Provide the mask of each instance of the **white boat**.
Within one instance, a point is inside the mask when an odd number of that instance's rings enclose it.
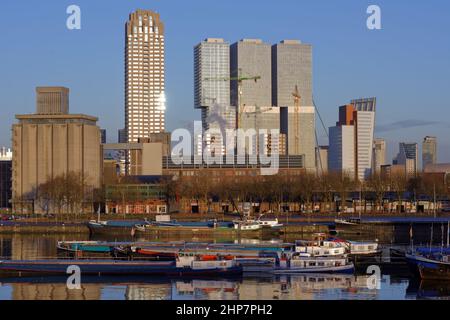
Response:
[[[263,215],[261,215],[255,220],[248,220],[246,221],[253,222],[260,224],[262,227],[275,228],[280,228],[284,225],[282,224],[280,224],[278,219],[276,218],[263,218]]]
[[[234,227],[236,230],[243,231],[257,231],[262,229],[262,227],[259,223],[248,221],[235,221],[234,223]]]
[[[335,224],[340,225],[346,225],[351,226],[360,225],[361,223],[361,219],[357,218],[352,218],[348,219],[335,219]]]
[[[352,274],[354,271],[354,264],[348,261],[347,257],[307,257],[301,256],[297,254],[293,254],[292,256],[285,259],[281,259],[279,267],[274,270],[274,274],[286,274],[309,273],[341,273]]]
[[[319,234],[315,234],[315,238],[314,242],[319,246],[332,249],[335,248],[345,248],[346,253],[350,255],[366,256],[380,254],[379,245],[377,241],[349,241],[337,238],[330,238],[325,241],[326,235],[321,233],[317,233]]]
[[[344,247],[349,255],[367,256],[371,255],[375,255],[380,253],[379,244],[375,241],[366,241],[362,242],[356,241],[350,241],[338,239],[324,241],[324,245],[331,248]]]
[[[347,251],[346,248],[342,247],[330,247],[311,245],[296,245],[295,248],[295,252],[302,256],[311,257],[320,257],[337,256],[341,256],[345,255]]]

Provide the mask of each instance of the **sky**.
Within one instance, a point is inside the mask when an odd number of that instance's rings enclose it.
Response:
[[[200,120],[200,111],[193,109],[193,47],[206,37],[221,37],[232,43],[243,38],[260,38],[272,45],[284,39],[297,39],[313,45],[314,100],[326,127],[332,126],[337,120],[339,106],[361,97],[377,97],[376,137],[385,138],[388,143],[388,162],[394,156],[401,141],[421,143],[426,135],[438,136],[438,162],[450,162],[450,2],[446,0],[419,1],[415,0],[348,0],[344,1],[324,0],[225,0],[161,0],[149,1],[127,0],[45,0],[39,1],[3,0],[0,6],[0,29],[2,33],[0,48],[0,146],[11,146],[11,126],[15,120],[15,114],[35,112],[35,87],[58,85],[70,87],[70,109],[72,113],[83,113],[100,117],[99,125],[107,130],[108,142],[117,141],[117,129],[124,127],[124,25],[130,13],[138,8],[158,11],[165,25],[166,63],[167,130],[191,126],[192,120]],[[66,28],[67,7],[74,4],[81,8],[81,30],[70,30]],[[366,25],[368,5],[377,4],[381,9],[381,30],[369,30]],[[319,121],[317,127],[321,144],[327,143],[325,131]]]

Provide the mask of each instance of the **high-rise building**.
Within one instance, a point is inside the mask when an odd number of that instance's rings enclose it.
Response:
[[[230,106],[230,81],[226,80],[230,77],[230,45],[221,38],[207,38],[194,47],[194,104],[195,108],[201,108],[210,107],[215,105],[226,106]]]
[[[335,127],[330,127],[329,170],[346,172],[344,173],[348,174],[353,171],[356,180],[362,181],[366,179],[371,175],[373,163],[373,148],[376,102],[375,98],[363,99],[352,100],[350,104],[339,107],[339,120]],[[352,153],[354,159],[350,160]],[[353,133],[349,132],[353,130]]]
[[[44,114],[42,115],[51,114],[67,114],[69,106],[69,89],[64,87],[36,87],[36,96],[37,114]]]
[[[284,40],[279,43],[272,46],[272,104],[283,109],[281,113],[281,132],[287,136],[287,151],[289,155],[304,155],[305,163],[305,167],[310,170],[316,170],[316,164],[315,115],[315,110],[312,99],[312,46],[308,44],[303,44],[297,40]]]
[[[374,138],[375,117],[376,107],[376,98],[370,98],[366,99],[360,99],[352,100],[351,103],[355,109],[354,121],[355,129],[355,153],[356,177],[360,182],[366,179],[371,175],[372,171],[373,144]]]
[[[297,40],[284,40],[279,43],[272,46],[272,94],[274,106],[293,106],[293,92],[297,86],[300,97],[300,106],[313,106],[312,91],[312,46],[309,44],[304,44]]]
[[[340,172],[352,178],[355,176],[355,130],[353,125],[347,125],[339,125],[329,128],[329,144],[328,167],[329,171]]]
[[[230,105],[230,45],[221,38],[208,38],[203,41],[194,47],[194,102],[195,108],[201,108],[202,124],[204,135],[202,146],[202,152],[204,149],[214,154],[217,145],[220,149],[220,153],[225,154],[224,140],[226,129],[236,129],[236,107]],[[215,145],[212,147],[213,141]]]
[[[346,105],[339,107],[339,120],[334,127],[329,127],[329,139],[328,162],[328,171],[341,172],[353,178],[355,174],[355,132],[354,123],[355,109],[353,105]]]
[[[286,150],[289,155],[304,155],[304,165],[307,170],[316,170],[316,157],[315,153],[316,149],[315,128],[315,108],[311,106],[310,107],[302,106],[289,106],[287,107],[279,107],[280,111],[280,125],[281,133],[287,135],[287,142]]]
[[[244,39],[231,45],[230,50],[230,73],[231,77],[238,77],[242,76],[253,77],[261,77],[257,80],[253,81],[242,81],[240,93],[239,90],[239,84],[237,80],[231,81],[231,105],[236,106],[248,106],[271,107],[272,104],[271,46],[258,39]]]
[[[425,170],[428,165],[433,165],[437,163],[437,137],[428,136],[424,138],[422,146],[422,163],[423,171],[426,171]]]
[[[401,142],[399,145],[399,152],[397,156],[394,160],[394,165],[401,165],[405,166],[406,175],[411,177],[417,175],[418,171],[418,143],[409,143]]]
[[[373,148],[373,159],[372,172],[380,174],[381,172],[381,167],[387,164],[386,161],[386,141],[383,139],[376,138],[378,139],[374,139]]]
[[[102,172],[101,168],[103,156],[102,152],[100,128],[96,124],[98,118],[80,114],[69,114],[67,108],[67,114],[38,114],[16,115],[18,123],[13,125],[12,131],[13,161],[12,175],[13,205],[20,210],[35,210],[39,209],[34,204],[41,184],[47,182],[50,177],[55,177],[72,172],[81,175],[88,187],[97,188],[101,187],[101,180]],[[51,110],[55,106],[49,106]]]
[[[127,137],[127,141],[131,143],[137,142],[139,138],[148,138],[151,133],[165,132],[165,60],[164,25],[160,18],[160,14],[147,10],[138,10],[130,14],[129,19],[126,24],[125,51],[125,129]]]

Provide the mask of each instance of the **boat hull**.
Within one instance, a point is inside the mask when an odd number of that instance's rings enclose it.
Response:
[[[243,270],[241,266],[236,266],[227,268],[198,269],[178,267],[174,262],[156,262],[112,261],[62,260],[52,261],[48,261],[4,261],[0,262],[0,272],[4,272],[9,274],[14,273],[20,275],[60,275],[67,274],[69,266],[76,266],[80,268],[82,275],[109,275],[113,276],[136,275],[183,276],[197,275],[208,276],[217,276],[238,275],[242,274]]]
[[[347,264],[349,265],[330,267],[323,267],[301,268],[283,268],[275,269],[274,272],[276,274],[295,274],[312,273],[316,273],[320,274],[325,273],[330,273],[349,274],[353,274],[354,272],[354,265],[352,264]]]

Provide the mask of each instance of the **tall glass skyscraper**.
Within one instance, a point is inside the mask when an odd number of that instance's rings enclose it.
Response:
[[[165,80],[164,25],[160,18],[159,14],[152,11],[144,10],[138,10],[130,14],[129,19],[126,24],[125,51],[125,129],[127,141],[131,143],[137,142],[139,138],[148,138],[150,134],[164,132],[165,128]]]
[[[234,129],[236,126],[236,108],[230,106],[230,45],[221,38],[207,38],[194,47],[194,108],[201,109],[202,121],[202,128],[204,132],[204,141],[200,145],[203,147],[201,152],[197,151],[196,154],[201,154],[205,146],[210,151],[213,140],[219,149],[218,153],[225,154],[224,138],[226,133],[225,129]],[[211,133],[206,131],[211,129]],[[221,134],[216,130],[220,130]]]

